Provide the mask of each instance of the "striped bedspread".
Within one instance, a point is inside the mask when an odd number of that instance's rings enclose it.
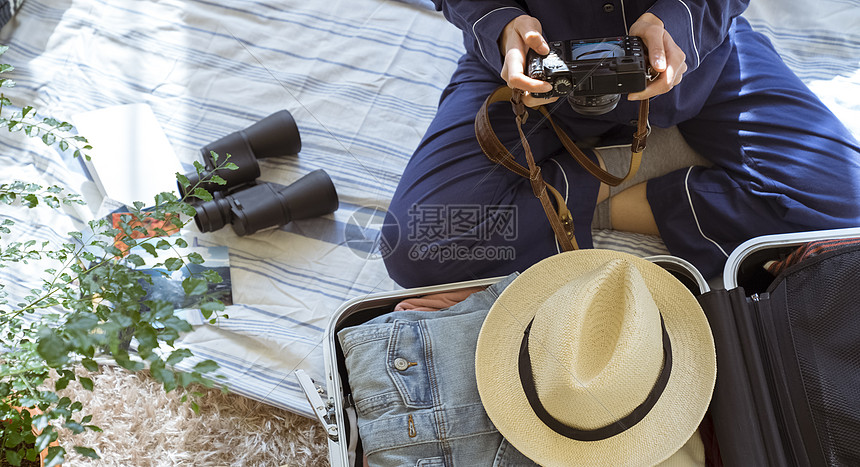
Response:
[[[820,0],[813,2],[798,0],[752,0],[744,15],[754,28],[769,38],[786,63],[822,100],[845,124],[856,137],[860,139],[860,0]]]
[[[66,121],[79,112],[128,103],[149,103],[183,166],[190,171],[202,146],[283,108],[291,112],[298,125],[303,146],[298,156],[261,160],[261,180],[286,185],[315,169],[324,169],[333,179],[341,205],[334,214],[239,238],[228,227],[212,234],[185,233],[203,245],[229,245],[234,302],[218,325],[200,325],[182,341],[199,357],[217,360],[232,391],[310,416],[312,412],[291,372],[302,367],[317,381],[323,381],[323,333],[330,315],[349,298],[396,288],[373,249],[379,212],[384,212],[406,162],[434,114],[438,98],[462,51],[461,33],[434,11],[400,2],[368,0],[314,2],[237,0],[226,2],[198,0],[26,0],[16,17],[1,30],[0,42],[11,46],[4,58],[16,66],[14,97]],[[63,240],[99,207],[98,195],[77,162],[35,141],[0,134],[1,179],[20,178],[64,186],[87,195],[90,205],[65,216],[45,210],[16,209],[12,215],[23,238]],[[3,283],[11,283],[11,301],[38,283],[38,270],[0,270]]]
[[[425,1],[362,0],[314,2],[294,0],[26,0],[18,13],[0,32],[0,43],[10,45],[4,61],[16,65],[14,99],[34,104],[42,114],[68,120],[77,113],[122,104],[149,103],[183,166],[190,171],[200,147],[283,108],[289,110],[298,123],[303,146],[298,156],[261,160],[261,181],[289,184],[315,169],[326,169],[337,189],[341,206],[334,214],[239,238],[228,228],[207,235],[190,228],[185,234],[202,245],[229,246],[234,299],[228,318],[215,325],[201,325],[181,341],[199,357],[217,360],[231,390],[263,402],[310,416],[311,410],[291,372],[301,367],[316,381],[323,381],[323,333],[331,314],[347,299],[395,289],[374,249],[380,220],[406,163],[435,112],[437,100],[462,51],[461,34]],[[860,40],[856,0],[820,0],[813,10],[822,23],[803,29],[783,26],[781,14],[809,3],[799,1],[753,0],[749,15],[755,26],[770,35],[789,63],[860,135],[860,77],[857,72]],[[0,180],[22,179],[60,185],[84,194],[90,205],[61,213],[38,209],[1,213],[25,228],[17,230],[25,238],[60,241],[95,215],[101,200],[78,161],[36,142],[2,133],[0,137]],[[40,282],[38,269],[0,270],[0,281],[9,285],[10,302]],[[606,237],[606,244],[648,253],[659,253],[659,241]],[[811,21],[808,11],[799,19]]]

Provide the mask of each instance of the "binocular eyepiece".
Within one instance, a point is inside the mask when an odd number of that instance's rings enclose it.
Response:
[[[252,234],[265,228],[284,225],[291,221],[320,216],[333,212],[338,208],[338,200],[335,188],[328,174],[322,169],[313,171],[287,187],[272,183],[257,183],[256,179],[261,175],[257,159],[296,154],[301,150],[301,142],[297,125],[288,110],[281,110],[270,115],[243,130],[239,130],[201,148],[205,169],[199,173],[195,172],[185,174],[190,184],[186,187],[179,183],[179,193],[185,198],[187,191],[202,187],[214,196],[211,201],[197,201],[192,203],[196,210],[195,223],[202,232],[216,231],[229,223],[237,235],[242,236]],[[210,152],[217,153],[221,162],[228,153],[230,159],[238,168],[234,170],[216,167]],[[225,180],[225,184],[212,183],[211,178],[216,175]]]
[[[196,207],[195,223],[202,232],[216,231],[229,223],[238,236],[248,235],[269,227],[284,225],[291,221],[321,216],[335,211],[338,206],[337,195],[330,178],[321,168],[306,175],[289,186],[283,186],[270,183],[257,184],[225,196],[222,192],[214,192],[212,201],[202,203]]]

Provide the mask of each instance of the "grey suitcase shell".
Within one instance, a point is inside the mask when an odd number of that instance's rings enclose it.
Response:
[[[344,303],[334,314],[328,324],[324,341],[324,351],[326,382],[314,382],[301,370],[297,370],[296,374],[318,419],[328,433],[329,459],[332,467],[352,467],[361,465],[361,459],[350,461],[349,454],[350,443],[357,442],[357,432],[354,420],[350,422],[347,408],[350,395],[345,390],[343,356],[338,354],[339,347],[336,343],[336,333],[344,327],[361,323],[392,310],[397,303],[407,298],[477,286],[487,286],[499,281],[502,277],[493,278],[374,294],[356,298]],[[649,257],[647,259],[662,266],[680,280],[697,296],[710,290],[708,284],[696,268],[686,261],[672,256],[662,255]]]

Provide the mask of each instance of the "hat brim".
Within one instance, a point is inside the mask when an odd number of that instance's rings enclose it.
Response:
[[[476,353],[476,374],[478,391],[488,416],[503,436],[527,457],[542,465],[654,465],[668,458],[688,441],[699,425],[710,403],[716,376],[716,360],[713,339],[706,317],[695,297],[683,284],[661,267],[646,260],[623,253],[606,250],[577,250],[556,255],[539,262],[522,273],[500,294],[484,321],[478,339]],[[524,330],[535,314],[537,307],[564,284],[615,259],[629,260],[639,270],[662,316],[671,342],[673,363],[672,372],[664,392],[651,410],[642,420],[618,435],[599,441],[578,441],[562,436],[548,427],[536,416],[527,399],[519,378],[518,357]]]

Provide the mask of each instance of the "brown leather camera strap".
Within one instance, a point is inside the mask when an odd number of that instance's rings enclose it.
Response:
[[[566,251],[579,248],[575,239],[573,220],[562,195],[553,187],[545,182],[535,161],[522,127],[528,116],[525,106],[522,101],[523,94],[522,90],[514,90],[506,86],[501,86],[489,95],[478,112],[475,122],[475,131],[480,147],[490,160],[505,167],[515,173],[529,179],[534,193],[541,203],[561,248]],[[538,109],[550,123],[565,148],[572,157],[590,173],[603,183],[614,186],[631,179],[639,168],[648,133],[647,121],[649,99],[640,101],[638,124],[631,148],[632,155],[627,174],[622,177],[615,176],[602,169],[588,158],[552,119],[548,111],[542,105]],[[488,111],[489,105],[503,101],[510,101],[515,115],[518,130],[527,162],[528,168],[522,166],[500,141],[492,128]],[[552,194],[556,201],[554,208],[546,191]]]

